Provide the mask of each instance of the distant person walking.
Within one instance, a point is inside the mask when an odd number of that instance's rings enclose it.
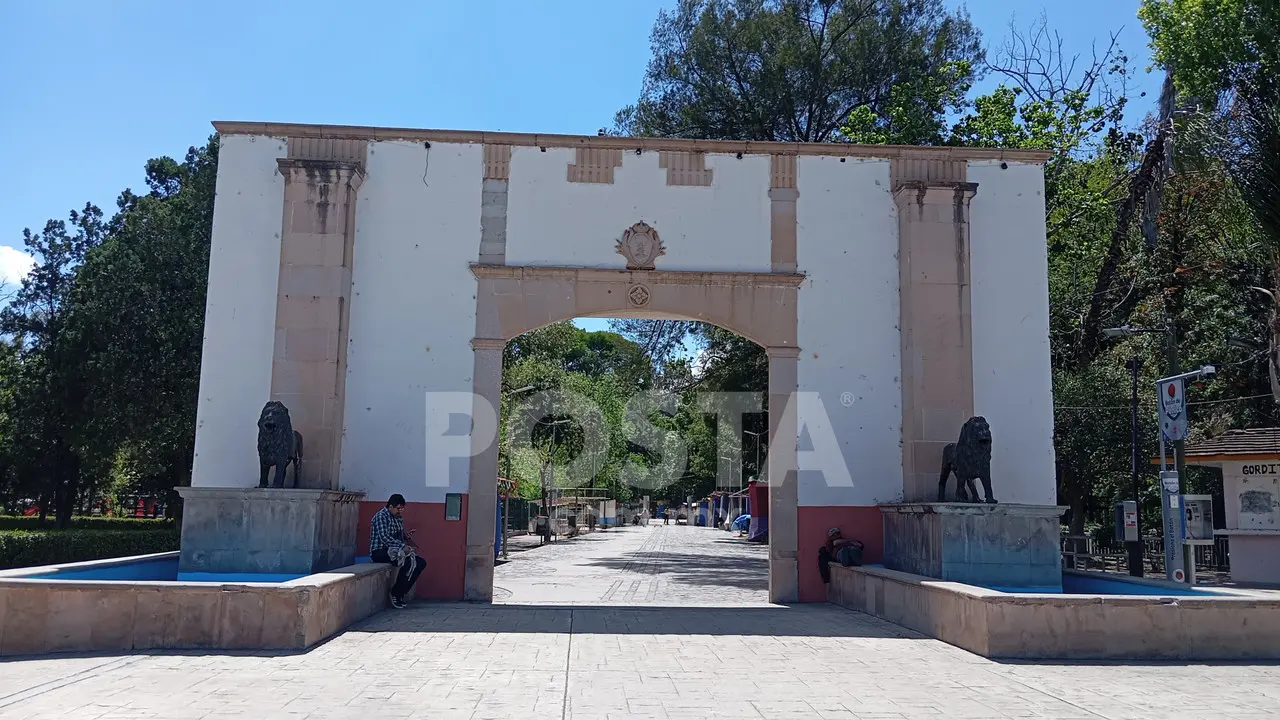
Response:
[[[390,604],[399,610],[405,607],[405,597],[413,587],[426,565],[426,560],[418,556],[412,538],[416,530],[411,529],[405,532],[402,515],[406,502],[401,494],[393,494],[387,502],[386,506],[375,514],[371,522],[370,545],[371,558],[374,562],[394,564],[399,568],[397,578],[390,592]]]

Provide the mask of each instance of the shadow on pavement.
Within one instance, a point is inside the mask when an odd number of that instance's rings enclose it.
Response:
[[[682,584],[704,586],[732,587],[747,590],[767,590],[768,580],[768,567],[767,546],[752,547],[750,555],[713,555],[690,553],[628,553],[615,557],[595,559],[584,564],[647,575],[660,574],[666,579]]]
[[[349,628],[347,632],[474,633],[689,635],[776,637],[845,637],[926,640],[923,635],[869,616],[824,604],[762,607],[651,607],[522,605],[500,605],[420,603],[398,611],[385,611]]]

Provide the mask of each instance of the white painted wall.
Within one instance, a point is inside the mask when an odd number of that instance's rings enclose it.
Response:
[[[575,159],[575,150],[564,148],[513,147],[508,194],[507,264],[544,266],[555,265],[625,268],[625,258],[616,252],[616,244],[625,229],[642,220],[656,228],[667,252],[656,264],[667,270],[728,270],[769,272],[771,268],[770,213],[769,203],[770,157],[707,154],[706,166],[713,170],[712,187],[667,187],[665,170],[659,167],[659,152],[623,152],[623,166],[615,169],[614,184],[567,183],[567,168]]]
[[[224,136],[220,144],[195,441],[192,484],[201,487],[256,487],[259,475],[256,447],[256,421],[270,394],[285,182],[277,167],[277,159],[287,155],[285,140],[271,137]]]
[[[476,281],[468,265],[478,260],[483,162],[481,145],[433,143],[430,150],[415,142],[379,142],[370,146],[366,178],[358,194],[343,448],[340,481],[345,488],[367,491],[369,500],[381,500],[398,491],[410,502],[443,502],[446,492],[466,492],[468,480],[467,458],[454,461],[448,478],[426,478],[425,435],[427,392],[472,392]]]
[[[1056,504],[1056,491],[1053,437],[1054,423],[1048,318],[1049,309],[1043,175],[1041,166],[1011,162],[1002,170],[1000,161],[969,162],[968,179],[979,186],[971,205],[971,287],[975,413],[988,419],[993,433],[992,473],[995,496],[1003,503]]]
[[[467,491],[467,459],[456,460],[446,477],[427,478],[425,429],[427,392],[471,392],[476,282],[467,265],[478,258],[483,147],[469,144],[382,142],[371,145],[366,178],[358,194],[346,407],[341,484],[379,499],[398,491],[414,502],[443,502],[445,493]],[[901,409],[896,211],[889,190],[889,161],[802,156],[798,161],[798,265],[809,276],[799,293],[799,390],[818,393],[854,486],[830,487],[822,476],[804,475],[799,486],[800,505],[872,505],[897,499],[901,492]],[[642,219],[657,227],[667,247],[662,268],[770,271],[769,159],[762,156],[708,156],[716,177],[711,188],[668,187],[656,153],[626,153],[612,186],[565,182],[571,149],[513,148],[508,204],[507,259],[510,264],[623,267],[614,245],[623,229]],[[996,441],[992,459],[997,495],[1002,502],[1054,503],[1053,430],[1042,175],[1038,166],[974,161],[968,175],[980,187],[971,207],[975,408],[991,421]],[[193,479],[197,486],[252,486],[257,480],[254,419],[269,395],[283,191],[275,160],[287,152],[280,138],[229,136],[222,139]],[[800,450],[814,447],[804,432]]]
[[[901,408],[897,215],[890,189],[889,161],[806,156],[798,158],[797,257],[799,271],[808,275],[798,297],[798,390],[819,393],[854,487],[831,487],[821,473],[803,472],[799,481],[799,504],[806,506],[874,505],[902,498]],[[817,445],[802,432],[801,450],[821,450]],[[847,406],[841,401],[844,392],[852,402]]]

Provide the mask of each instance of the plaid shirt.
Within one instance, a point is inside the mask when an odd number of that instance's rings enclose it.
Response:
[[[404,530],[402,518],[391,514],[388,508],[384,507],[373,516],[371,524],[370,545],[370,553],[382,549],[390,551],[403,545]]]

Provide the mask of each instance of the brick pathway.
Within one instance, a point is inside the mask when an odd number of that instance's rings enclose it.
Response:
[[[404,611],[382,613],[310,652],[292,655],[214,655],[175,653],[113,657],[59,657],[0,662],[0,718],[171,718],[175,720],[230,717],[377,720],[384,718],[501,718],[605,720],[612,718],[889,718],[1225,719],[1280,718],[1280,666],[1219,664],[1076,665],[992,662],[870,617],[821,604],[782,608],[762,603],[763,559],[756,548],[735,548],[723,532],[696,528],[658,526],[608,533],[532,550],[498,570],[498,586],[534,606],[417,604]],[[711,556],[756,568],[754,582],[716,569]],[[624,607],[630,597],[649,602],[652,607]],[[707,581],[730,579],[719,591]]]

